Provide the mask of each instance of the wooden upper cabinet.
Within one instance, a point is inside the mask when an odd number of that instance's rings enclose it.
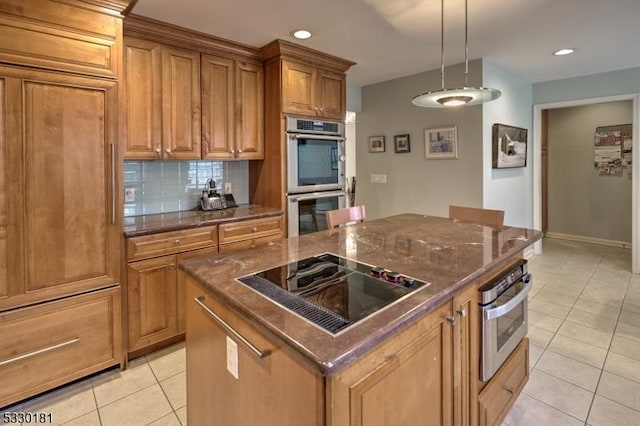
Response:
[[[126,130],[125,159],[200,159],[200,56],[197,52],[165,46],[157,42],[125,36],[125,49]]]
[[[112,154],[115,150],[117,124],[117,82],[4,67],[0,67],[0,77],[4,76],[9,92],[2,102],[12,120],[6,135],[4,155],[8,154],[5,178],[12,180],[0,193],[11,198],[0,210],[7,209],[3,217],[9,221],[9,233],[5,241],[12,251],[9,297],[0,301],[0,308],[61,296],[113,284],[119,280],[119,245],[112,174],[116,160]]]
[[[318,75],[318,81],[317,104],[321,116],[328,118],[332,118],[344,121],[346,112],[346,101],[345,97],[346,91],[346,77],[344,73],[339,73],[323,70],[319,70]]]
[[[264,72],[262,66],[243,62],[236,62],[236,112],[237,116],[236,133],[236,145],[237,159],[264,159]]]
[[[125,147],[125,157],[132,159],[153,159],[161,157],[162,141],[162,60],[162,47],[159,43],[133,38],[125,38],[125,45],[124,50],[126,106],[125,120],[126,124]]]
[[[263,94],[263,70],[262,66],[221,57],[202,55],[202,157],[212,159],[260,159],[264,158],[263,123],[264,119]]]
[[[235,83],[234,60],[207,55],[202,55],[202,62],[202,154],[203,158],[218,159],[229,159],[234,158],[235,134],[235,104],[234,91]]]
[[[71,1],[13,0],[2,0],[0,7],[0,62],[113,78],[117,78],[120,70],[122,18],[113,13],[102,12],[96,13],[89,5]]]
[[[346,79],[345,74],[326,70],[322,68],[283,59],[282,66],[282,94],[283,112],[288,113],[344,120],[346,109]]]
[[[163,159],[199,159],[201,155],[200,81],[200,53],[166,46],[162,47],[162,118]]]
[[[315,67],[295,62],[284,60],[282,63],[282,99],[283,111],[287,113],[310,115],[317,115],[316,99],[317,87],[317,70]]]

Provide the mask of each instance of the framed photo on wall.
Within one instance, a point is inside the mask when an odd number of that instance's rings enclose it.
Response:
[[[493,169],[509,168],[526,167],[527,147],[527,129],[496,123],[492,127],[492,165]]]
[[[395,143],[394,149],[395,153],[409,153],[410,151],[410,135],[408,134],[403,134],[401,135],[395,135],[394,138],[394,145]]]
[[[451,127],[446,127],[431,129],[425,129],[425,159],[457,159],[458,154],[457,141],[457,126],[449,126]]]
[[[368,138],[369,144],[369,152],[372,153],[376,153],[385,152],[385,137],[383,136],[371,136]]]

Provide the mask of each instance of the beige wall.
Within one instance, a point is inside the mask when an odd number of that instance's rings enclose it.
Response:
[[[440,87],[440,70],[434,70],[365,87],[362,90],[362,112],[357,115],[356,127],[357,184],[356,203],[366,205],[368,219],[406,212],[411,212],[441,216],[448,216],[448,204],[455,204],[482,207],[483,147],[482,106],[451,109],[431,109],[412,106],[411,99],[417,94]],[[442,127],[456,124],[458,131],[458,160],[424,160],[424,129]],[[461,64],[446,68],[447,86],[462,85],[464,68]],[[410,153],[394,153],[393,135],[410,133]],[[385,135],[386,151],[382,153],[368,153],[368,136]],[[470,63],[469,85],[479,85],[482,80],[482,62],[478,60]],[[370,174],[387,174],[387,184],[370,183]]]
[[[596,127],[611,125],[632,123],[632,101],[621,101],[549,110],[548,145],[548,214],[549,232],[552,232],[626,242],[631,241],[632,229],[632,181],[625,170],[622,177],[598,176],[594,166],[594,134]]]

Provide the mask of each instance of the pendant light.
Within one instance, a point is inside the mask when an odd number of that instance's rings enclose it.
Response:
[[[496,89],[481,87],[468,87],[468,40],[467,35],[468,31],[467,18],[467,0],[465,0],[465,79],[463,87],[447,89],[445,88],[444,53],[444,0],[441,0],[441,89],[424,93],[414,97],[411,102],[416,106],[423,107],[442,108],[460,106],[468,106],[475,105],[494,100],[501,96],[501,92]]]

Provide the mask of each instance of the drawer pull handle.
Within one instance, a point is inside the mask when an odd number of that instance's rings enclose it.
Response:
[[[252,230],[252,232],[257,232],[258,230],[258,228],[257,227],[253,227]]]
[[[207,306],[203,302],[205,296],[201,296],[193,299],[215,322],[216,322],[228,333],[232,336],[240,343],[250,350],[254,355],[260,359],[264,359],[271,354],[271,350],[267,349],[263,351],[261,351],[252,344],[229,325],[221,318],[216,314]]]
[[[456,321],[456,316],[455,316],[451,315],[453,316],[448,316],[447,315],[446,320],[450,322],[450,323],[455,325]]]
[[[0,367],[25,359],[48,352],[57,349],[79,342],[80,338],[73,338],[71,340],[54,345],[43,348],[30,352],[2,361],[0,361]]]
[[[175,245],[180,244],[180,240],[178,239],[177,238],[174,242]]]
[[[467,312],[466,308],[461,308],[457,310],[457,313],[461,315],[459,316],[465,317],[467,316]]]
[[[514,392],[514,388],[513,387],[509,387],[505,386],[504,388],[511,394],[515,393]]]

